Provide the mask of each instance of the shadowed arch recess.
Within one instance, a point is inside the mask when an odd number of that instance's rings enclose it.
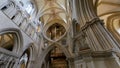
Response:
[[[26,49],[25,50],[21,56],[20,59],[20,68],[34,68],[33,65],[35,64],[32,62],[35,62],[37,55],[37,49],[33,43],[30,43],[28,48]]]
[[[0,30],[0,37],[1,37],[1,39],[2,39],[2,36],[4,40],[6,40],[5,44],[6,44],[6,47],[2,47],[8,50],[9,50],[10,47],[10,51],[13,51],[14,53],[17,53],[17,54],[20,53],[21,49],[22,49],[23,41],[22,42],[23,38],[22,38],[22,34],[21,33],[20,30],[14,28],[3,29],[3,30]],[[9,43],[10,40],[13,45],[13,47],[11,47],[12,45],[10,44],[10,46],[9,45],[7,45]],[[2,42],[2,40],[1,41]],[[4,46],[4,44],[3,45]],[[9,40],[8,39],[9,39]],[[13,40],[13,41],[12,40]],[[8,48],[7,47],[8,47]],[[11,49],[12,48],[12,49]]]
[[[39,67],[42,67],[42,65],[46,56],[47,56],[49,52],[55,48],[57,48],[61,49],[61,50],[67,59],[68,58],[72,58],[72,56],[69,52],[65,47],[61,45],[56,43],[56,44],[49,45],[42,53],[42,56],[39,57],[40,61],[40,63]]]

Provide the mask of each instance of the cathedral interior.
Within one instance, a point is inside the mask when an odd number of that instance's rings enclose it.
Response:
[[[0,68],[120,68],[120,0],[0,0]]]

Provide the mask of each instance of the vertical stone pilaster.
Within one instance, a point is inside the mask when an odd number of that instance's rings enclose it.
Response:
[[[116,49],[119,53],[120,51],[118,46],[120,45],[115,40],[114,38],[113,40],[113,38],[109,33],[104,27],[102,24],[103,22],[99,19],[97,15],[94,11],[93,7],[92,2],[91,0],[75,0],[77,11],[76,9],[77,13],[78,16],[77,17],[79,21],[81,30],[80,33],[84,32],[87,36],[86,39],[87,43],[88,43],[90,48],[92,49],[90,50],[97,51],[104,51]],[[79,37],[81,36],[76,36]]]
[[[75,68],[74,61],[74,59],[72,58],[67,58],[68,63],[68,67],[71,68]]]
[[[83,55],[88,55],[89,53],[89,51],[86,52],[86,54],[83,54],[84,53],[86,49],[85,49],[80,50],[80,48],[82,47],[78,48],[77,53],[77,57],[78,59],[81,55],[81,54],[84,56],[79,60],[81,61],[76,60],[77,63],[78,61],[78,65],[75,67],[79,68],[79,66],[88,68],[101,68],[101,65],[103,65],[103,68],[110,68],[113,66],[109,65],[111,66],[106,65],[110,62],[109,61],[115,61],[110,63],[111,64],[112,64],[116,66],[116,68],[119,68],[120,67],[119,65],[120,62],[119,62],[115,60],[113,60],[117,58],[116,57],[112,55],[114,54],[109,55],[107,54],[114,52],[115,52],[115,55],[120,58],[120,51],[118,42],[113,38],[109,32],[105,29],[103,25],[103,21],[101,21],[97,15],[94,10],[93,5],[91,0],[73,0],[75,1],[75,5],[77,9],[76,10],[78,21],[80,25],[80,29],[81,29],[80,31],[75,38],[81,38],[80,39],[76,41],[82,42],[80,43],[78,44],[79,46],[85,46],[85,44],[86,41],[92,53],[91,57],[95,59],[96,59],[97,56],[97,60],[90,59],[93,61],[85,61],[91,58],[85,58],[85,56]],[[81,37],[84,37],[80,34],[83,33],[87,36],[84,38],[85,40],[85,43],[80,41],[83,40],[84,41]],[[114,59],[112,60],[113,59],[109,57],[114,57]],[[99,60],[102,58],[104,60]],[[110,59],[107,60],[107,59],[108,58]],[[119,64],[115,64],[116,63],[117,63]],[[105,55],[104,53],[105,51]],[[106,59],[106,57],[107,55],[107,57]],[[80,63],[82,64],[79,64]]]

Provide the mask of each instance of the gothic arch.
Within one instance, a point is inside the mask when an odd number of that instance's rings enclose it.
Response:
[[[39,67],[41,68],[42,64],[43,62],[44,64],[44,60],[46,56],[53,48],[57,47],[61,49],[64,54],[65,54],[66,58],[68,58],[68,59],[72,57],[68,50],[63,46],[62,45],[58,43],[56,43],[49,45],[42,53],[40,59],[40,66]],[[53,44],[57,44],[57,46],[55,45]]]
[[[120,41],[120,30],[119,32],[120,26],[119,27],[120,22],[120,18],[119,20],[120,14],[120,13],[116,13],[111,15],[110,15],[107,20],[106,24],[106,28],[110,31],[113,36],[115,37],[116,41],[118,41],[119,44]]]
[[[43,29],[44,29],[42,33],[43,33],[43,35],[45,38],[46,39],[50,41],[55,42],[61,40],[66,34],[68,30],[67,24],[62,20],[56,19],[54,20],[52,20],[48,23],[44,25]],[[65,32],[62,36],[55,40],[51,40],[51,39],[47,37],[46,33],[49,28],[53,25],[55,24],[58,24],[64,27],[65,28]]]
[[[37,55],[37,49],[33,43],[32,42],[28,48],[30,51],[30,57],[29,55],[30,58],[29,59],[28,66],[26,67],[31,68],[29,67],[34,68],[30,66],[33,66],[33,62],[35,62]]]
[[[29,68],[34,68],[30,66],[33,66],[33,64],[35,61],[37,54],[37,50],[34,44],[32,43],[30,43],[28,48],[26,49],[25,50],[20,58],[20,65],[21,67],[23,63],[25,65],[24,67]],[[27,60],[24,59],[28,58],[27,59]],[[24,61],[25,62],[23,62],[23,61]]]
[[[13,52],[19,54],[21,51],[23,44],[23,40],[22,42],[23,38],[22,35],[19,29],[11,28],[6,28],[8,29],[4,29],[0,30],[0,35],[3,34],[15,34],[15,44],[13,48]]]

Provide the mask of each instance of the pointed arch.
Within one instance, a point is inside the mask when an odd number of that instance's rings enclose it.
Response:
[[[35,58],[37,55],[37,49],[34,43],[30,43],[29,45],[30,45],[27,49],[31,50],[30,51],[30,60],[33,60],[31,61],[35,60]]]
[[[37,56],[37,49],[33,43],[30,43],[28,48],[26,48],[20,58],[20,67],[23,63],[25,66],[27,68],[32,68],[34,67],[30,67],[33,66],[34,63],[32,63],[36,61],[35,60]],[[23,62],[24,60],[24,63]]]
[[[22,34],[20,30],[15,28],[6,28],[8,29],[4,29],[0,30],[0,35],[5,34],[15,34],[15,44],[13,48],[13,52],[17,54],[18,54],[23,50],[21,50],[23,46],[23,38]]]
[[[63,53],[65,54],[66,58],[71,58],[72,56],[69,52],[65,47],[58,43],[54,43],[54,44],[49,45],[42,53],[40,57],[40,66],[39,67],[41,68],[42,64],[43,63],[45,58],[50,51],[56,47],[60,48]],[[55,45],[56,44],[58,45]]]

